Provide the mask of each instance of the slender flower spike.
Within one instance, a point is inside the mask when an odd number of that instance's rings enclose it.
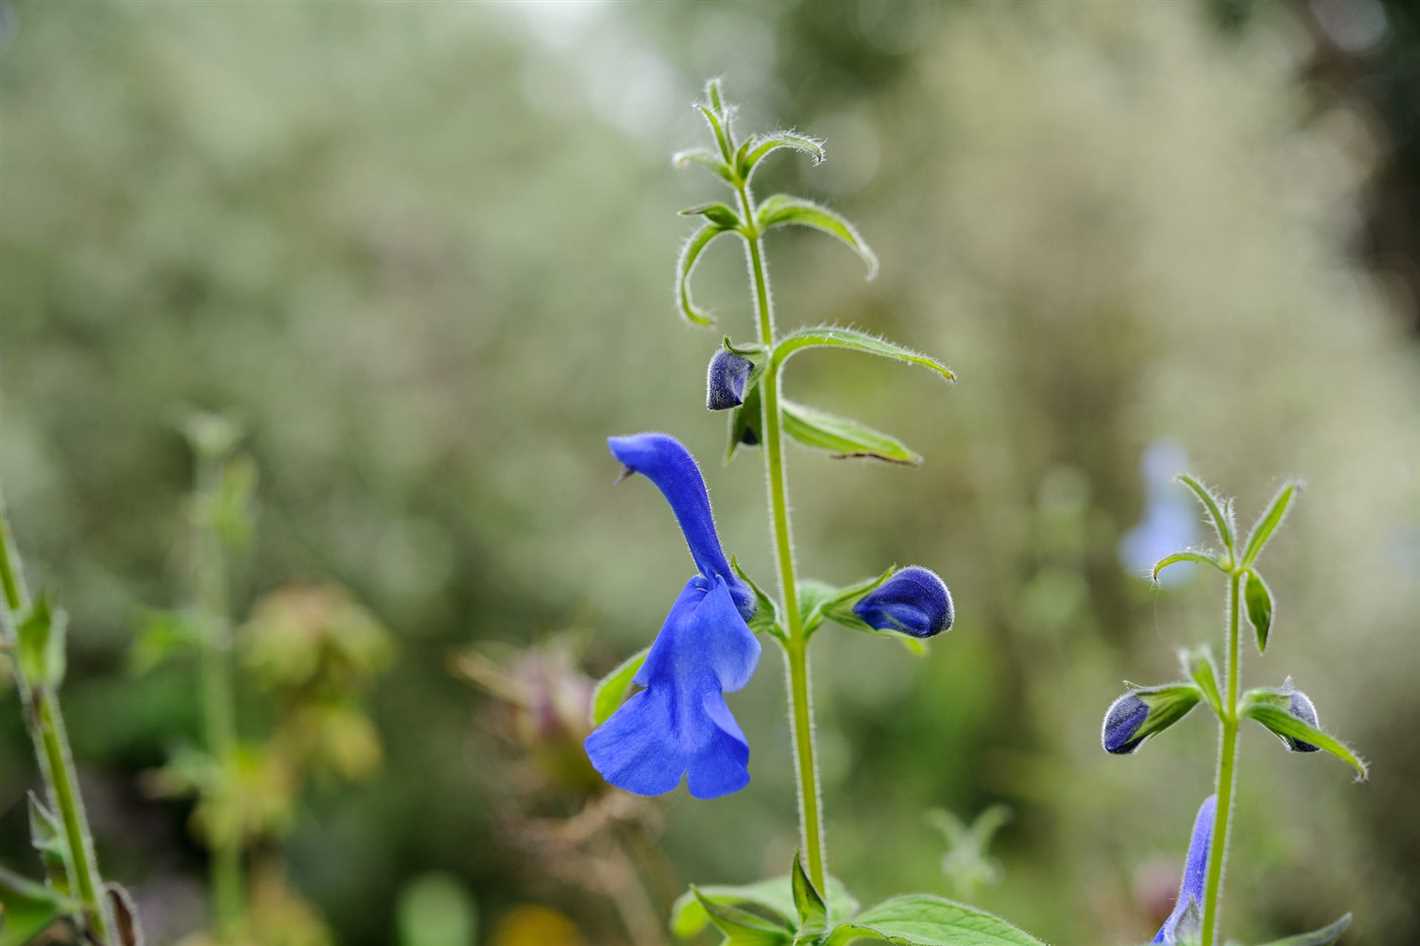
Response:
[[[740,406],[744,401],[745,389],[754,364],[750,360],[721,347],[709,362],[707,382],[707,409],[713,411],[725,410]]]
[[[1154,938],[1153,943],[1176,944],[1195,942],[1200,932],[1207,867],[1217,804],[1217,795],[1211,795],[1203,802],[1196,815],[1175,907]]]
[[[954,608],[949,590],[940,577],[930,570],[919,566],[910,566],[895,573],[888,580],[858,601],[852,610],[862,621],[879,630],[899,632],[916,638],[929,638],[950,629],[954,621]]]
[[[741,789],[749,782],[747,741],[724,701],[724,693],[741,689],[754,673],[761,647],[745,621],[756,610],[752,590],[731,571],[716,533],[706,490],[696,461],[678,441],[662,433],[610,438],[611,451],[630,471],[646,475],[665,495],[681,526],[700,573],[689,580],[677,598],[633,682],[642,688],[584,741],[592,766],[612,784],[638,795],[658,795],[674,790],[684,776],[694,798],[715,798]]]

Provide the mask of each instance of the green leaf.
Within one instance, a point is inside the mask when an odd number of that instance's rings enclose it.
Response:
[[[57,816],[44,805],[32,790],[28,795],[28,813],[31,843],[40,856],[49,886],[63,895],[70,891],[70,878],[72,874],[70,863],[70,852],[62,826]]]
[[[633,686],[633,679],[645,660],[650,648],[646,647],[629,657],[598,682],[593,692],[591,715],[592,727],[599,727],[625,702]]]
[[[1192,678],[1205,698],[1221,719],[1224,715],[1221,691],[1219,686],[1217,668],[1209,647],[1204,645],[1194,649],[1180,651],[1180,661],[1185,674]]]
[[[784,399],[780,401],[784,412],[784,432],[795,440],[807,446],[828,451],[837,459],[868,458],[904,465],[919,465],[923,458],[895,438],[852,419],[839,416]]]
[[[1260,945],[1263,946],[1332,946],[1350,926],[1352,919],[1352,914],[1348,913],[1327,926],[1310,932],[1295,935]]]
[[[797,912],[793,896],[791,879],[787,874],[750,884],[700,886],[681,895],[672,906],[670,924],[673,933],[679,938],[689,938],[700,932],[711,919],[701,900],[720,904],[754,908],[782,921],[786,934],[792,929]],[[850,917],[858,910],[858,903],[839,880],[830,876],[826,900],[831,917]]]
[[[1192,492],[1208,513],[1215,532],[1229,554],[1235,554],[1234,531],[1230,516],[1225,514],[1220,498],[1208,487],[1190,474],[1185,473],[1177,475],[1177,480]]]
[[[1246,572],[1244,595],[1248,619],[1254,629],[1256,644],[1260,654],[1265,650],[1273,620],[1274,610],[1273,597],[1269,588],[1260,574],[1250,567]]]
[[[1168,555],[1158,561],[1153,568],[1152,579],[1157,582],[1161,573],[1171,565],[1182,563],[1206,564],[1226,573],[1227,569],[1223,563],[1211,553],[1186,550]]]
[[[832,931],[826,941],[829,946],[841,946],[862,939],[876,940],[903,946],[1046,946],[1043,942],[997,916],[963,904],[926,894],[911,894],[892,898],[867,910]]]
[[[147,612],[129,654],[129,671],[138,676],[149,672],[176,655],[196,649],[202,638],[202,632],[190,613],[179,611],[155,611]]]
[[[730,412],[726,461],[730,461],[740,445],[756,446],[762,443],[762,410],[759,384],[752,384],[747,387],[743,403]]]
[[[781,226],[797,225],[812,228],[836,237],[850,248],[864,261],[868,269],[867,280],[875,278],[878,268],[877,257],[861,237],[853,225],[839,214],[811,201],[785,194],[775,194],[765,199],[759,206],[756,216],[756,226],[762,232]]]
[[[730,166],[720,157],[716,153],[704,148],[693,148],[676,152],[672,157],[672,164],[677,168],[684,168],[694,164],[707,168],[728,183],[735,184],[734,174]]]
[[[690,292],[689,281],[701,255],[713,239],[731,230],[710,222],[693,233],[683,246],[677,264],[677,293],[681,314],[694,325],[707,326],[714,324],[714,320],[708,312],[699,309],[695,306]]]
[[[708,311],[699,309],[694,303],[690,289],[689,280],[703,251],[715,237],[730,231],[726,228],[713,224],[707,224],[692,234],[683,246],[677,264],[677,293],[681,313],[690,323],[701,326],[709,326],[714,324],[714,320]]]
[[[1301,483],[1297,481],[1287,481],[1271,501],[1267,509],[1254,525],[1248,537],[1242,559],[1242,566],[1249,566],[1254,563],[1277,528],[1282,524],[1295,497],[1300,492]]]
[[[58,686],[62,681],[66,670],[65,641],[67,617],[62,610],[52,608],[47,595],[41,593],[19,621],[16,631],[19,669],[32,686]]]
[[[782,365],[795,354],[808,348],[835,348],[860,352],[893,360],[901,363],[925,367],[949,382],[956,381],[956,374],[937,360],[908,348],[856,329],[838,326],[820,326],[799,329],[785,336],[775,347],[772,360],[775,364]]]
[[[0,946],[23,946],[35,940],[47,929],[64,915],[78,912],[79,906],[54,890],[16,874],[6,868],[0,868]]]
[[[734,209],[722,202],[710,202],[681,210],[677,213],[683,216],[702,216],[710,222],[728,230],[740,228],[741,221]]]
[[[1278,736],[1308,743],[1328,752],[1349,765],[1357,772],[1357,781],[1365,781],[1368,776],[1368,765],[1347,746],[1329,734],[1300,720],[1271,698],[1261,697],[1254,691],[1244,702],[1243,715],[1255,720]]]
[[[758,915],[731,905],[722,904],[706,897],[696,888],[692,886],[691,891],[712,924],[726,936],[721,946],[787,946],[791,941],[793,935],[790,929]]]
[[[747,623],[751,630],[757,633],[762,632],[783,639],[784,632],[780,618],[778,603],[764,591],[761,587],[740,565],[735,557],[731,555],[730,564],[735,573],[748,584],[756,599],[756,613]]]
[[[712,132],[721,155],[725,162],[730,163],[733,159],[731,141],[727,124],[723,119],[720,110],[709,107],[703,104],[696,104],[696,108],[704,117]]]
[[[826,903],[803,868],[801,856],[796,853],[791,876],[791,889],[799,921],[800,932],[821,933],[826,928],[828,912]]]
[[[787,130],[782,130],[761,136],[757,135],[750,138],[741,146],[736,155],[736,168],[742,180],[748,183],[760,162],[770,154],[783,149],[791,149],[808,155],[816,166],[827,158],[822,139]]]

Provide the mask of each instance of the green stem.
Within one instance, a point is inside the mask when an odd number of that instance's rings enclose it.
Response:
[[[200,459],[198,501],[193,538],[195,553],[194,580],[196,604],[203,626],[200,667],[205,735],[208,750],[223,770],[230,773],[237,749],[235,702],[230,663],[230,635],[227,612],[227,578],[221,539],[210,521],[206,505],[220,487],[221,463],[212,459]],[[210,867],[214,915],[218,936],[225,943],[235,942],[243,926],[245,914],[240,836],[235,830],[219,825],[213,833]],[[232,786],[226,783],[221,790],[229,796],[223,800],[224,806],[231,803]]]
[[[1212,946],[1215,939],[1221,905],[1222,883],[1227,852],[1228,832],[1236,774],[1238,723],[1237,708],[1240,683],[1240,591],[1242,572],[1234,571],[1231,576],[1229,591],[1229,623],[1226,672],[1226,689],[1221,726],[1221,740],[1216,785],[1217,801],[1209,856],[1204,900],[1201,939],[1202,946]]]
[[[44,681],[31,681],[21,672],[16,674],[17,690],[26,709],[25,715],[50,804],[59,815],[64,831],[71,877],[89,931],[101,946],[114,942],[112,933],[114,926],[99,870],[90,827],[80,791],[62,713],[55,688]],[[18,552],[13,545],[7,516],[0,497],[0,588],[3,592],[8,637],[17,625],[28,605],[28,596],[23,580]]]
[[[763,435],[773,535],[781,594],[788,626],[784,645],[800,817],[801,840],[810,878],[819,891],[827,890],[822,803],[819,790],[806,635],[800,615],[783,449],[779,367],[771,363],[760,383],[763,412]],[[736,186],[743,218],[750,231],[745,237],[755,302],[760,343],[771,351],[775,342],[775,327],[761,237],[754,225],[754,204],[748,188],[742,181]]]

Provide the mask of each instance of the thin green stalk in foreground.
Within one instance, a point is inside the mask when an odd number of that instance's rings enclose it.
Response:
[[[71,885],[75,892],[91,935],[102,946],[113,942],[114,924],[102,881],[55,686],[44,680],[29,680],[22,661],[17,659],[15,679],[50,805],[58,813],[63,828]],[[0,496],[0,585],[4,598],[6,641],[12,648],[17,645],[17,630],[29,606],[30,597],[25,586],[18,552],[14,546],[2,496]]]
[[[1210,946],[1214,941],[1221,904],[1223,870],[1226,858],[1233,790],[1236,782],[1237,741],[1239,720],[1237,711],[1240,680],[1240,597],[1243,572],[1236,568],[1231,574],[1229,588],[1229,625],[1225,672],[1226,680],[1223,711],[1220,718],[1221,738],[1215,789],[1217,800],[1206,880],[1201,938],[1201,943]]]
[[[208,751],[224,772],[230,772],[237,749],[234,693],[232,679],[226,567],[221,537],[211,519],[211,505],[221,485],[222,460],[208,455],[199,456],[197,504],[193,518],[194,598],[202,623],[200,669],[205,735]],[[213,910],[218,936],[224,942],[233,942],[243,928],[245,915],[241,839],[236,825],[216,825],[210,833]],[[224,782],[223,792],[231,792],[231,785]]]
[[[788,624],[784,647],[798,791],[801,837],[810,878],[819,891],[826,890],[826,864],[821,796],[819,790],[806,635],[799,606],[782,438],[782,409],[779,393],[779,364],[771,362],[761,383],[764,443],[770,507],[781,594]],[[774,320],[761,236],[756,230],[745,235],[749,268],[753,286],[760,345],[772,352],[776,341]],[[744,221],[748,227],[754,227],[755,209],[749,187],[742,181],[736,186]]]

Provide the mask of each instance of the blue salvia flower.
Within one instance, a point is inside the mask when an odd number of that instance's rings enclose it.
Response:
[[[1107,711],[1102,728],[1102,744],[1105,750],[1112,754],[1130,754],[1144,741],[1135,735],[1149,716],[1149,706],[1137,695],[1131,691],[1117,699]]]
[[[691,578],[679,594],[633,683],[643,687],[584,741],[592,765],[608,782],[638,795],[659,795],[673,790],[687,776],[690,793],[697,798],[715,798],[741,789],[749,782],[747,742],[722,695],[743,688],[754,672],[761,649],[746,621],[756,610],[752,590],[731,570],[717,536],[704,482],[694,458],[676,439],[662,433],[609,438],[611,452],[630,472],[643,474],[661,490],[678,520],[700,574]]]
[[[867,624],[879,630],[893,631],[919,638],[932,637],[949,629],[954,621],[954,607],[948,588],[939,576],[930,570],[919,566],[910,566],[893,574],[888,580],[858,601],[853,608],[854,613]]]
[[[1141,470],[1147,496],[1144,514],[1140,522],[1123,536],[1119,545],[1119,556],[1125,567],[1133,574],[1149,573],[1157,561],[1175,551],[1193,546],[1199,541],[1199,527],[1196,513],[1190,499],[1173,480],[1174,475],[1188,466],[1187,453],[1171,440],[1158,440],[1148,446],[1141,461]],[[1171,584],[1186,580],[1192,567],[1185,565],[1164,571],[1159,580],[1163,583]]]
[[[746,386],[754,364],[748,359],[721,347],[712,358],[709,364],[707,376],[707,408],[713,411],[726,410],[743,404]]]
[[[1154,938],[1153,943],[1176,944],[1196,940],[1200,931],[1207,868],[1218,796],[1210,795],[1201,805],[1195,818],[1178,895],[1174,908]]]
[[[1307,695],[1294,687],[1289,677],[1284,686],[1289,698],[1288,711],[1295,717],[1310,726],[1315,728],[1320,726],[1318,715],[1314,704]],[[1286,736],[1281,736],[1290,751],[1297,752],[1319,752],[1319,746]]]

